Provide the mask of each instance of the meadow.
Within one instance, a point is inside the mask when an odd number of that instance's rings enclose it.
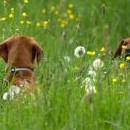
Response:
[[[128,0],[51,0],[5,0],[0,0],[0,42],[13,35],[24,35],[33,36],[40,44],[43,48],[44,52],[44,57],[39,65],[35,65],[38,85],[40,89],[41,94],[36,96],[38,100],[34,101],[30,98],[26,98],[4,101],[2,98],[3,93],[9,88],[8,82],[3,81],[6,74],[4,65],[5,65],[4,61],[0,58],[0,97],[0,129],[3,130],[77,130],[130,130],[130,84],[129,80],[130,74],[130,68],[129,61],[124,61],[123,58],[112,60],[113,55],[118,45],[122,39],[130,36],[130,1]],[[80,50],[76,50],[77,46],[82,48]]]

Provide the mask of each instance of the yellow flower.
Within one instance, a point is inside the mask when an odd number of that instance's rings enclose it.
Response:
[[[76,67],[72,68],[73,73],[74,72],[77,72],[81,69],[79,67],[75,66]]]
[[[11,10],[11,13],[14,13],[14,8],[9,9]]]
[[[94,51],[87,51],[87,55],[89,55],[93,56],[97,53]]]
[[[51,6],[51,10],[53,13],[56,9],[56,7],[55,6]]]
[[[119,67],[121,68],[119,69],[124,69],[125,67],[125,63],[120,63]]]
[[[42,9],[42,13],[45,14],[46,14],[47,10],[46,9]]]
[[[125,83],[127,81],[124,79],[122,79],[122,83]]]
[[[23,1],[26,5],[29,1],[27,0],[23,0]]]
[[[49,26],[49,22],[48,21],[44,21],[43,23],[43,27],[46,28]]]
[[[126,45],[122,45],[122,49],[127,49],[127,46]]]
[[[75,17],[73,14],[70,14],[69,17],[72,21]]]
[[[11,12],[9,15],[9,19],[10,17],[11,19],[15,17],[14,16]]]
[[[22,15],[23,17],[27,17],[27,13],[25,12],[23,12]]]
[[[67,21],[63,20],[61,20],[61,28],[65,28],[67,25]]]
[[[36,25],[36,27],[41,27],[41,23],[39,22],[37,22]]]
[[[68,6],[69,8],[73,8],[74,6],[71,2]]]
[[[59,19],[56,21],[61,22],[61,18],[57,18]]]
[[[113,83],[116,83],[117,81],[116,77],[115,79],[114,77],[112,80]]]
[[[103,46],[100,51],[103,52],[105,52],[105,48]]]
[[[56,15],[60,14],[59,13],[56,9],[55,14]]]
[[[26,22],[22,20],[21,19],[20,24],[24,24]]]
[[[126,61],[130,61],[130,56],[127,56],[126,59]]]
[[[67,14],[72,14],[72,10],[68,9],[67,10]]]
[[[0,21],[6,21],[6,19],[7,18],[4,17],[0,18]]]
[[[25,22],[29,25],[31,25],[33,23],[30,21]]]

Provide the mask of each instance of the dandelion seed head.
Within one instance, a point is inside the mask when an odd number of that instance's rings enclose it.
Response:
[[[64,58],[65,62],[69,63],[71,59],[69,56],[64,56]]]
[[[94,78],[96,77],[96,72],[93,70],[89,70],[88,73],[88,75]]]
[[[96,90],[95,86],[88,86],[90,87],[86,86],[85,89],[87,95],[91,95],[92,93],[95,94],[97,93]]]
[[[78,58],[80,58],[84,56],[86,51],[84,47],[82,46],[78,46],[74,51],[74,55]]]
[[[105,65],[104,64],[101,59],[97,58],[99,59],[94,60],[93,63],[93,68],[96,70],[101,68]]]
[[[83,84],[86,86],[90,86],[92,83],[91,78],[88,77],[86,78],[82,81],[82,85]]]
[[[3,100],[7,100],[8,98],[8,92],[7,92],[3,94]]]

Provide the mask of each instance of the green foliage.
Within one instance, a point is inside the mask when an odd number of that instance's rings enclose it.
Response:
[[[0,126],[1,130],[81,130],[130,130],[130,124],[129,122],[130,118],[130,96],[129,91],[130,87],[129,80],[130,73],[129,72],[129,63],[126,63],[123,59],[112,61],[112,56],[119,42],[123,39],[129,37],[130,29],[129,18],[130,10],[130,0],[120,0],[116,1],[108,0],[57,0],[53,1],[49,0],[29,0],[28,3],[24,3],[24,0],[8,0],[4,2],[0,0],[0,41],[1,41],[15,34],[34,36],[44,49],[44,57],[39,66],[36,66],[36,70],[37,80],[39,84],[40,92],[35,101],[30,98],[15,99],[10,101],[4,101],[0,98]],[[88,76],[89,66],[92,66],[93,61],[99,57],[103,62],[105,66],[96,71],[97,76],[93,83],[96,89],[96,93],[89,94],[88,96],[82,83],[82,81]],[[4,62],[0,60],[0,97],[9,87],[7,82],[3,83],[5,75],[4,68]],[[81,58],[74,57],[74,51],[77,46],[83,46],[86,50],[86,54]]]

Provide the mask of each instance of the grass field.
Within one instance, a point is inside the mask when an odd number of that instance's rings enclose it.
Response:
[[[40,43],[44,51],[44,57],[39,66],[36,64],[36,71],[37,79],[41,92],[36,101],[29,98],[17,100],[5,101],[1,98],[0,100],[0,129],[3,130],[130,130],[130,85],[129,78],[130,74],[129,69],[129,62],[125,62],[123,59],[112,61],[112,57],[115,50],[120,41],[130,35],[130,0],[51,0],[6,0],[0,0],[0,41],[2,41],[10,36],[18,34],[32,36]],[[4,83],[3,79],[6,74],[4,71],[4,61],[0,58],[0,73],[1,97],[4,91],[8,86]],[[75,50],[78,46],[82,46],[85,50],[85,54],[80,52],[81,58],[74,54]],[[94,61],[98,59],[100,60],[96,69],[94,67]]]

